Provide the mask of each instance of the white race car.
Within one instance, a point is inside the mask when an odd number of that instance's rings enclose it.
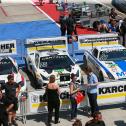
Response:
[[[121,45],[107,45],[105,46],[101,46],[95,47],[91,50],[93,51],[85,51],[84,54],[84,58],[83,56],[84,63],[85,65],[89,65],[92,69],[95,74],[96,74],[99,79],[99,81],[104,81],[108,79],[119,80],[117,79],[122,79],[126,78],[126,48]]]
[[[14,60],[10,57],[4,56],[0,56],[0,84],[6,83],[8,80],[7,81],[7,77],[9,74],[13,74],[14,76],[14,80],[16,83],[20,83],[22,87],[21,88],[21,92],[26,91],[26,81],[24,77],[24,76],[21,75],[18,70],[18,66],[15,60]]]
[[[60,85],[62,85],[70,83],[70,75],[71,73],[75,73],[77,76],[77,80],[80,80],[81,78],[80,68],[79,65],[75,64],[74,62],[66,51],[58,50],[53,50],[49,51],[37,51],[34,53],[29,54],[28,58],[27,56],[27,61],[28,69],[36,79],[36,81],[43,84],[44,85],[48,83],[49,81],[49,76],[53,74],[56,76],[57,82]]]

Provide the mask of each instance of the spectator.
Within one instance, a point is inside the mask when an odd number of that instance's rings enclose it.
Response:
[[[76,121],[71,125],[74,126],[82,126],[82,122],[78,119],[76,119]]]
[[[93,29],[98,32],[102,32],[100,31],[101,29],[101,25],[100,21],[94,21],[93,24]]]
[[[68,17],[66,21],[67,31],[68,41],[68,43],[70,38],[71,40],[73,33],[76,35],[77,35],[76,26],[76,22],[74,17],[72,13],[73,12],[71,12]]]
[[[90,67],[86,67],[85,70],[86,75],[87,73],[87,78],[88,84],[85,84],[85,85],[87,88],[87,94],[88,96],[91,109],[91,116],[92,116],[94,112],[99,111],[99,108],[97,102],[97,88],[98,80],[97,76],[93,73],[91,68]]]
[[[77,117],[77,103],[75,99],[75,97],[76,93],[81,89],[77,88],[76,82],[77,78],[77,77],[73,72],[71,75],[70,89],[70,94],[71,108],[71,121],[75,121],[75,120]]]
[[[59,22],[60,24],[61,36],[65,36],[66,32],[66,26],[67,28],[66,23],[66,18],[63,13],[60,17]]]
[[[0,126],[1,126],[2,123],[3,125],[4,126],[8,126],[8,114],[7,113],[11,110],[14,105],[12,104],[11,103],[8,107],[8,103],[7,100],[3,95],[1,89],[0,91]]]
[[[59,112],[60,104],[59,93],[60,95],[59,87],[55,82],[55,76],[53,75],[51,75],[49,81],[49,82],[46,89],[48,102],[48,125],[51,126],[52,117],[53,111],[54,108],[55,110],[55,124],[58,124],[59,122]]]
[[[125,46],[126,34],[126,17],[121,24],[120,29],[120,34],[122,35],[123,39],[122,45]]]
[[[39,0],[39,4],[42,5],[43,4],[43,0]]]
[[[111,23],[111,20],[116,19],[117,15],[116,11],[115,13],[115,8],[112,8],[110,13],[109,16],[109,20]]]
[[[98,111],[93,114],[93,119],[89,121],[84,125],[86,126],[105,126],[105,124],[103,120],[102,121],[102,117],[101,112]]]
[[[16,114],[17,108],[18,110],[18,104],[17,106],[18,102],[18,98],[17,98],[21,88],[20,84],[18,84],[15,82],[14,81],[14,75],[10,74],[12,75],[8,75],[7,79],[8,77],[8,82],[5,84],[1,86],[2,91],[4,88],[5,90],[5,95],[9,102],[9,103],[13,104],[12,103],[14,104],[13,108],[9,111],[8,116],[9,122],[9,126],[12,126],[12,124],[16,126],[18,126],[18,125],[15,120]]]
[[[113,19],[110,21],[109,27],[108,25],[109,29],[110,34],[112,32],[117,32],[117,20]]]
[[[101,25],[100,32],[101,33],[108,33],[109,31],[107,22],[104,21],[106,20],[100,20]]]

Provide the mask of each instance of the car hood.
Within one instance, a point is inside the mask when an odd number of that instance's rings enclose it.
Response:
[[[43,77],[44,75],[44,77],[48,79],[46,81],[49,81],[48,80],[50,75],[53,75],[51,74],[55,75],[58,83],[62,83],[61,82],[62,79],[61,79],[64,75],[66,79],[65,83],[66,82],[70,82],[70,75],[71,73],[75,73],[76,74],[79,69],[79,66],[77,65],[72,66],[67,68],[57,69],[50,70],[52,69],[47,70],[43,69],[39,69],[39,71]],[[43,78],[44,82],[45,80]]]
[[[126,78],[126,60],[119,60],[117,61],[102,61],[102,63],[110,72],[114,77],[116,79],[121,79]]]

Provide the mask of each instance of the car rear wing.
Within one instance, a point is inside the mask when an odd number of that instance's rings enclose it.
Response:
[[[67,44],[67,38],[65,37],[55,37],[51,38],[41,38],[31,39],[27,39],[26,43],[25,44],[26,49],[27,47],[27,52],[28,54],[31,53],[35,52],[36,50],[39,51],[55,50],[66,50],[68,49]]]
[[[115,45],[119,44],[119,38],[118,34],[114,33],[109,33],[105,34],[101,34],[89,35],[82,35],[78,36],[78,45],[79,49],[91,50],[93,47],[101,46],[110,45]]]

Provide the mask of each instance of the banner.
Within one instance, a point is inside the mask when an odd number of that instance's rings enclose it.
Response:
[[[115,33],[111,34],[102,34],[88,35],[78,36],[78,48],[81,49],[91,49],[96,46],[112,45],[118,44],[119,43],[119,39],[118,34],[113,34]]]
[[[58,49],[59,50],[67,50],[67,38],[65,37],[56,37],[54,38],[43,38],[31,39],[27,39],[25,46],[27,48],[27,52],[29,53],[33,52],[37,50],[38,51],[52,50],[56,49],[54,50]]]
[[[0,55],[4,56],[2,55],[8,55],[17,54],[16,44],[16,40],[10,40],[6,41],[0,41]]]
[[[98,89],[98,104],[101,105],[113,104],[118,103],[126,102],[126,81],[115,81],[111,82],[99,84]]]
[[[45,90],[40,90],[42,91],[38,91],[30,92],[29,94],[29,98],[30,104],[29,102],[30,108],[30,113],[34,113],[47,111],[47,102],[41,102],[40,100],[40,96],[41,98],[44,94]],[[70,105],[69,92],[69,87],[65,87],[67,88],[61,88],[60,101],[61,104],[60,108],[61,110],[64,109],[62,110],[66,109],[70,109]],[[79,104],[78,107],[82,107],[87,106],[87,100],[85,97],[84,101]]]

